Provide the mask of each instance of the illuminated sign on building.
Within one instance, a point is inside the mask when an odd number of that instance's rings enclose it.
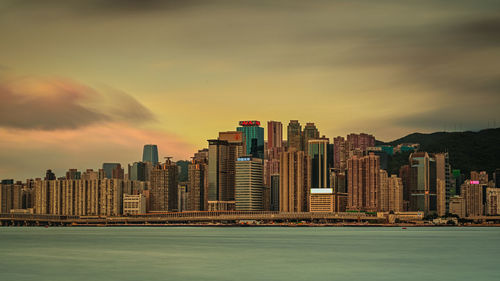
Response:
[[[312,195],[313,194],[331,194],[333,193],[333,189],[331,188],[312,188],[310,190]]]
[[[249,157],[241,157],[236,160],[238,161],[251,161],[251,158]]]
[[[472,181],[471,179],[470,184],[480,184],[480,182],[478,181]]]
[[[260,121],[240,121],[239,124],[241,126],[260,126]]]

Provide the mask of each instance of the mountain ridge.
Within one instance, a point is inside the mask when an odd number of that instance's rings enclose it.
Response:
[[[500,168],[500,128],[486,129],[478,131],[450,132],[418,133],[413,133],[389,142],[377,141],[377,145],[390,145],[394,146],[404,143],[420,143],[420,151],[425,151],[431,153],[448,152],[450,157],[450,163],[453,169],[460,169],[462,173],[467,174],[474,170],[484,170],[491,174],[496,168]],[[395,169],[397,165],[392,165],[392,172],[395,173]]]

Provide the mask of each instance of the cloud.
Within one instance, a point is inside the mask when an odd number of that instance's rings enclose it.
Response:
[[[68,79],[59,78],[43,79],[29,77],[10,79],[0,79],[0,127],[13,128],[50,130],[65,129],[74,129],[102,123],[124,122],[129,123],[139,123],[156,120],[153,113],[128,94],[120,91],[112,90],[100,92],[90,87]]]
[[[153,143],[158,145],[160,157],[171,156],[176,160],[188,159],[191,154],[195,151],[195,147],[174,134],[155,130],[139,129],[124,123],[110,123],[87,127],[77,130],[66,129],[48,131],[44,130],[29,130],[0,128],[0,178],[11,178],[22,179],[34,177],[41,177],[46,169],[54,169],[57,176],[63,176],[65,171],[70,168],[77,168],[82,171],[88,168],[96,169],[101,168],[103,162],[119,162],[124,166],[142,159],[142,148],[144,144]]]

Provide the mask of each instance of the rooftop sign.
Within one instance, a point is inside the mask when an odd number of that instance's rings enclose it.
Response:
[[[260,121],[255,121],[255,120],[253,121],[240,121],[239,124],[241,126],[260,126]]]

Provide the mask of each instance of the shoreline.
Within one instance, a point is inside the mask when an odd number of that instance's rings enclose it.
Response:
[[[293,227],[299,227],[303,228],[312,227],[362,227],[370,228],[373,227],[396,228],[400,227],[404,229],[408,228],[443,227],[500,227],[500,224],[478,224],[456,225],[444,225],[422,224],[74,224],[72,225],[55,225],[51,226],[45,225],[34,226],[10,225],[5,225],[2,227],[33,227],[50,228],[57,227],[55,228],[66,227]]]

